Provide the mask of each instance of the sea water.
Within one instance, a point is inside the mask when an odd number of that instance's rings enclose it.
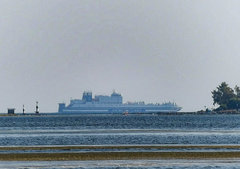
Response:
[[[64,146],[69,145],[73,146],[82,145],[235,145],[240,143],[240,115],[157,115],[152,114],[146,115],[140,114],[123,116],[118,114],[112,115],[86,115],[88,114],[76,115],[48,114],[42,114],[38,116],[4,116],[0,117],[0,146]],[[201,161],[179,160],[154,160],[102,161],[68,161],[64,162],[56,161],[51,163],[42,161],[34,162],[0,162],[0,167],[3,168],[19,166],[21,168],[75,168],[220,168],[240,168],[240,161],[234,159],[232,160],[205,160]],[[71,150],[74,151],[93,151],[86,149],[84,150]],[[11,151],[2,151],[1,153],[11,153]],[[145,151],[140,149],[134,149],[133,151]],[[183,150],[180,151],[200,151],[198,150]],[[95,151],[110,151],[108,150],[96,150]],[[152,149],[150,151],[162,151]],[[234,149],[230,151],[240,151]],[[213,150],[203,150],[206,151],[215,151]],[[54,150],[45,150],[50,152]]]
[[[126,116],[120,115],[41,115],[39,116],[14,116],[0,117],[0,146],[25,146],[48,145],[114,145],[125,144],[129,145],[142,144],[226,144],[240,144],[240,115],[130,115]]]
[[[34,169],[38,168],[45,169],[67,169],[65,168],[72,169],[236,169],[240,168],[240,160],[104,160],[102,161],[38,161],[34,162],[34,161],[29,162],[23,161],[25,162],[4,162],[4,161],[0,163],[0,167],[6,169],[18,168],[23,169]]]

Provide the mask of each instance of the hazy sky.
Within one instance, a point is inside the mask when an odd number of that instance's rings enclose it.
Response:
[[[56,112],[60,101],[69,103],[70,98],[81,98],[83,90],[91,90],[94,94],[110,94],[114,89],[122,94],[125,101],[134,101],[157,102],[174,101],[186,111],[193,111],[202,109],[206,106],[211,108],[213,103],[211,93],[222,81],[226,81],[230,86],[240,85],[240,1],[234,0],[125,0],[0,0],[0,76],[1,80],[0,87],[0,112],[6,112],[8,107],[15,107],[17,112],[21,112],[24,103],[27,112],[34,112],[35,102],[39,100],[40,112]]]

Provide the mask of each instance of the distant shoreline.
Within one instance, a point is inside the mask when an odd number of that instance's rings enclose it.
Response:
[[[160,115],[158,116],[165,115],[208,115],[225,114],[239,114],[240,116],[240,111],[236,112],[168,112],[150,113],[130,113],[127,115],[126,115],[119,113],[113,114],[115,113],[105,113],[107,114],[99,113],[42,113],[36,114],[32,113],[20,114],[22,113],[9,114],[5,113],[7,114],[2,113],[1,112],[0,117],[10,117],[27,116],[43,116],[60,115],[94,115],[122,115],[126,116],[130,115]]]
[[[196,112],[169,112],[145,113],[130,113],[127,115],[125,116],[132,115],[208,115],[225,114],[239,114],[240,116],[240,111],[227,111],[213,112],[215,111],[208,112],[202,111],[198,111]],[[37,114],[33,113],[27,113],[23,114],[21,113],[9,114],[5,113],[0,113],[0,117],[9,117],[14,116],[12,117],[23,116],[34,116],[57,115],[125,115],[120,113],[113,114],[115,113],[105,113],[107,114],[99,113],[63,113],[53,112],[49,112],[47,113],[41,113]]]

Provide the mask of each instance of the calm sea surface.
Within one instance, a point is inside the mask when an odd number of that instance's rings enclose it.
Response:
[[[22,116],[0,117],[0,146],[42,146],[91,145],[181,145],[236,145],[240,143],[240,115],[130,115],[126,116],[120,115],[57,115],[59,114],[43,115],[37,116]],[[195,161],[173,160],[169,162],[158,160],[130,161],[107,161],[98,162],[94,161],[76,162],[46,162],[27,162],[23,163],[19,162],[0,162],[0,167],[5,168],[13,168],[17,166],[22,166],[22,168],[30,168],[36,165],[45,168],[61,168],[60,166],[67,168],[157,168],[229,168],[240,167],[240,163],[238,160],[218,161]],[[74,151],[93,151],[92,150],[76,150]],[[198,150],[187,150],[180,151],[196,151]],[[133,151],[144,151],[142,150],[130,150]],[[215,151],[213,150],[203,150],[206,151]],[[240,150],[231,150],[235,152]],[[2,151],[1,153],[10,153]]]
[[[42,145],[90,145],[143,144],[225,144],[240,144],[240,115],[130,115],[126,116],[120,115],[48,115],[41,116],[30,116],[8,117],[0,117],[0,146],[19,146]]]

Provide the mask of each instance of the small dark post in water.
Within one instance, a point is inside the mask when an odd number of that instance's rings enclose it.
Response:
[[[11,115],[15,114],[15,108],[8,108],[8,114]]]
[[[39,111],[38,102],[36,102],[36,109],[35,113],[38,114],[39,114]]]
[[[23,104],[23,114],[25,114],[25,109]]]

